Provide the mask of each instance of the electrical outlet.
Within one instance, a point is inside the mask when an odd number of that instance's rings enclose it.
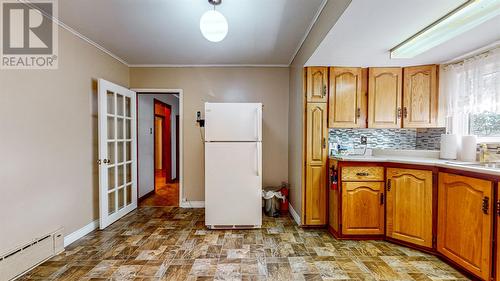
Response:
[[[367,143],[367,137],[365,136],[361,136],[361,143],[362,145],[366,145]]]

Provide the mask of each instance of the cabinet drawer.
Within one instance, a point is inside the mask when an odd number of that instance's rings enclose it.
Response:
[[[342,181],[384,181],[384,167],[343,167],[342,170]]]

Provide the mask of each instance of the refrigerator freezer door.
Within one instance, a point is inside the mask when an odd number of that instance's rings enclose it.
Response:
[[[262,141],[262,103],[205,103],[205,140],[210,142],[225,141]]]
[[[226,143],[214,142],[212,143],[205,143],[205,225],[215,227],[222,227],[245,226],[249,227],[256,226],[260,227],[262,223],[262,199],[261,195],[262,185],[262,174],[261,167],[262,151],[260,142],[248,142]]]

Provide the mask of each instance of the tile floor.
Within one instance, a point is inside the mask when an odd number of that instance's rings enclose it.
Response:
[[[204,209],[183,209],[175,207],[141,207],[103,231],[95,231],[67,247],[66,251],[39,266],[24,276],[20,280],[221,280],[468,280],[455,270],[434,257],[403,247],[380,241],[341,241],[333,239],[325,230],[300,229],[289,217],[275,218],[264,217],[262,230],[223,230],[211,231],[204,228]]]

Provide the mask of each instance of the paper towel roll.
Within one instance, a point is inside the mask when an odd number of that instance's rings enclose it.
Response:
[[[457,159],[458,146],[458,142],[457,135],[453,134],[443,134],[441,135],[440,148],[440,158],[443,159],[448,159],[453,160]]]
[[[461,161],[470,162],[475,162],[477,159],[477,140],[476,136],[472,135],[464,135],[466,136],[462,136],[461,145],[460,159]]]

